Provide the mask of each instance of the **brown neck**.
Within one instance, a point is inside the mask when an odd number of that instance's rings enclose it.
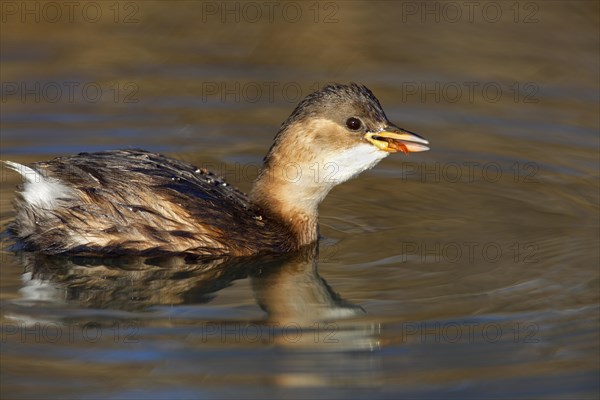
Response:
[[[264,165],[254,185],[251,195],[251,200],[265,211],[275,216],[289,227],[294,234],[299,247],[318,240],[318,206],[334,186],[347,180],[364,170],[370,168],[387,154],[349,134],[335,123],[326,119],[314,119],[310,121],[298,122],[285,126],[276,137],[273,145],[265,158]]]
[[[264,167],[251,192],[251,201],[267,213],[289,228],[295,239],[297,249],[318,240],[318,204],[311,201],[311,189],[291,182],[287,179],[281,177],[281,169]]]

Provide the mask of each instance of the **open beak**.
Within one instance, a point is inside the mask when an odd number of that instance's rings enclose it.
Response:
[[[415,133],[397,127],[393,125],[391,125],[378,132],[367,132],[364,137],[368,141],[381,150],[392,153],[401,151],[407,154],[410,152],[420,152],[429,150],[428,141]]]

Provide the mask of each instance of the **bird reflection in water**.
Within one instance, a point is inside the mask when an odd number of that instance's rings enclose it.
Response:
[[[318,245],[314,244],[296,252],[283,255],[265,255],[256,257],[203,259],[187,256],[175,256],[150,258],[134,257],[100,258],[64,256],[48,256],[36,253],[21,253],[25,269],[20,304],[47,304],[99,309],[113,309],[140,312],[151,310],[152,306],[169,305],[186,305],[208,303],[216,297],[219,291],[242,279],[250,279],[256,302],[268,315],[256,324],[270,332],[270,342],[284,346],[326,348],[330,350],[372,350],[378,346],[378,324],[366,320],[364,309],[341,298],[318,273]],[[218,323],[231,325],[231,320]],[[242,328],[236,321],[235,327]]]

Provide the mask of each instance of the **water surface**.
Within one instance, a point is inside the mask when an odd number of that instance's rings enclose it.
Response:
[[[293,3],[302,16],[261,13],[260,19],[241,3],[231,2],[232,14],[221,14],[223,2],[96,2],[102,16],[94,23],[78,9],[54,23],[45,3],[39,3],[39,21],[12,8],[3,10],[1,45],[2,111],[0,121],[2,158],[24,163],[76,152],[133,147],[161,152],[215,171],[247,192],[279,125],[303,96],[331,81],[365,83],[377,94],[391,120],[430,139],[431,152],[389,157],[374,169],[332,191],[321,208],[321,240],[318,248],[280,258],[200,263],[180,258],[128,259],[52,258],[3,250],[0,272],[1,390],[5,398],[372,398],[597,398],[599,364],[598,68],[599,9],[597,2],[482,2],[469,21],[466,7],[457,21],[443,3],[430,3],[433,13],[421,14],[421,2],[365,2]],[[0,212],[3,231],[14,216],[11,204],[19,177],[3,167]],[[482,12],[496,3],[502,9],[499,18]]]

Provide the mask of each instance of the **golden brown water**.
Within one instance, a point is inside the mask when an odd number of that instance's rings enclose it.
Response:
[[[321,243],[318,258],[310,252],[281,259],[228,264],[192,264],[180,259],[142,260],[51,259],[4,250],[0,272],[1,394],[3,398],[307,398],[597,398],[599,390],[598,245],[599,5],[591,1],[479,2],[471,7],[461,2],[273,2],[118,2],[6,2],[1,3],[1,157],[18,162],[32,162],[75,152],[130,147],[159,151],[211,169],[247,192],[277,128],[303,96],[329,82],[362,82],[374,90],[391,120],[430,139],[431,152],[389,157],[373,170],[333,190],[321,208]],[[3,168],[0,207],[3,230],[13,217],[11,202],[19,177]]]

